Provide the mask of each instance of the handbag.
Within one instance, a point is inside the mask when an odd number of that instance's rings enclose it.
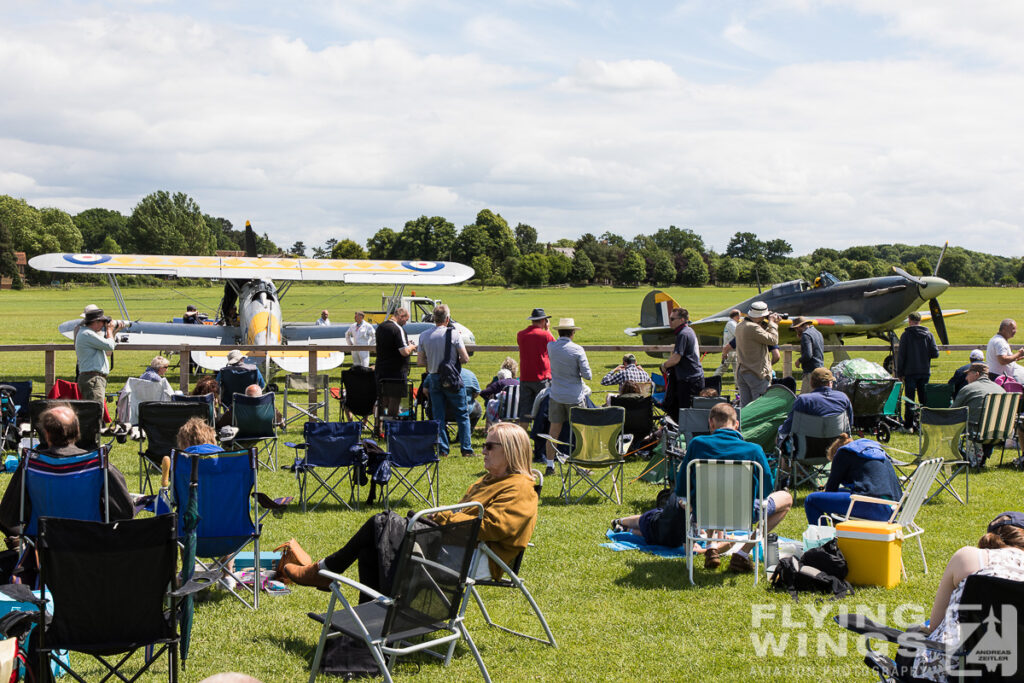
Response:
[[[438,367],[438,374],[442,390],[446,392],[455,392],[463,389],[464,385],[461,376],[461,363],[457,356],[452,361],[452,334],[454,328],[450,327],[446,330],[445,337],[445,348],[441,363]]]

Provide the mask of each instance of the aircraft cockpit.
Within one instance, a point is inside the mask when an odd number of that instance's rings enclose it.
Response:
[[[794,280],[781,283],[772,286],[770,290],[773,295],[785,295],[799,293],[809,288],[808,282],[802,280]]]
[[[249,285],[250,289],[249,292],[250,300],[255,300],[261,297],[265,300],[278,300],[278,294],[277,289],[271,281],[264,279],[254,280],[250,281]]]
[[[815,279],[813,287],[818,288],[829,287],[839,283],[840,281],[836,276],[826,271],[822,271]]]

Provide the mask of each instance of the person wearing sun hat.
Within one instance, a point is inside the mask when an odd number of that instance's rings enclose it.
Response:
[[[811,390],[810,375],[817,368],[824,366],[824,341],[822,335],[815,327],[812,319],[797,315],[792,321],[792,329],[799,336],[801,351],[799,363],[803,376],[801,388],[801,393],[805,393]]]
[[[584,380],[592,379],[592,372],[584,349],[573,341],[575,333],[581,329],[572,318],[561,318],[554,328],[560,337],[556,340],[549,343],[547,347],[551,370],[548,416],[550,427],[548,433],[553,439],[559,439],[563,424],[569,420],[569,412],[572,407],[585,405],[586,387]],[[555,446],[548,440],[547,447],[547,464],[546,473],[554,474]]]
[[[740,407],[764,394],[768,389],[772,372],[772,361],[771,348],[778,345],[778,314],[769,311],[766,303],[761,301],[753,301],[750,306],[745,317],[737,326],[734,341],[736,348],[738,369],[736,375],[736,383]]]
[[[519,369],[520,383],[518,412],[521,426],[526,427],[532,418],[532,409],[536,396],[550,385],[551,371],[548,353],[548,343],[555,341],[549,330],[551,316],[546,314],[543,308],[535,308],[527,318],[531,323],[517,334],[517,344],[519,348]]]

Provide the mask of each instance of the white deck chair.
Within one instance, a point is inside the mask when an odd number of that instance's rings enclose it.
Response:
[[[713,531],[724,531],[724,539],[713,539],[717,542],[756,543],[753,553],[755,586],[758,580],[760,551],[764,551],[766,522],[763,506],[759,506],[755,518],[754,511],[755,482],[762,498],[766,497],[763,468],[757,462],[713,459],[698,459],[690,462],[686,469],[686,492],[693,491],[697,502],[687,501],[692,510],[692,524],[687,524],[685,541],[690,582],[694,585],[693,570],[694,542],[709,540]],[[708,539],[699,536],[701,529],[708,532]]]
[[[882,504],[894,508],[888,523],[901,525],[904,540],[917,537],[924,570],[927,575],[928,569],[921,537],[925,530],[916,523],[916,515],[925,501],[929,490],[944,462],[943,458],[933,458],[921,462],[910,477],[900,500],[893,501],[856,494],[851,495],[850,505],[845,516],[833,515],[833,519],[844,521],[857,518],[850,516],[855,502],[862,502]],[[901,558],[901,569],[904,579],[908,576]]]
[[[161,381],[157,382],[132,377],[127,379],[124,390],[128,403],[128,410],[127,419],[121,421],[133,426],[138,426],[138,408],[141,403],[149,401],[170,401],[174,392],[166,378],[161,378]]]

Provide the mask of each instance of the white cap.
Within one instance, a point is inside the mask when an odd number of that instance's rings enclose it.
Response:
[[[971,361],[979,362],[983,362],[985,360],[985,356],[983,352],[979,349],[975,349],[970,352],[969,357]]]

